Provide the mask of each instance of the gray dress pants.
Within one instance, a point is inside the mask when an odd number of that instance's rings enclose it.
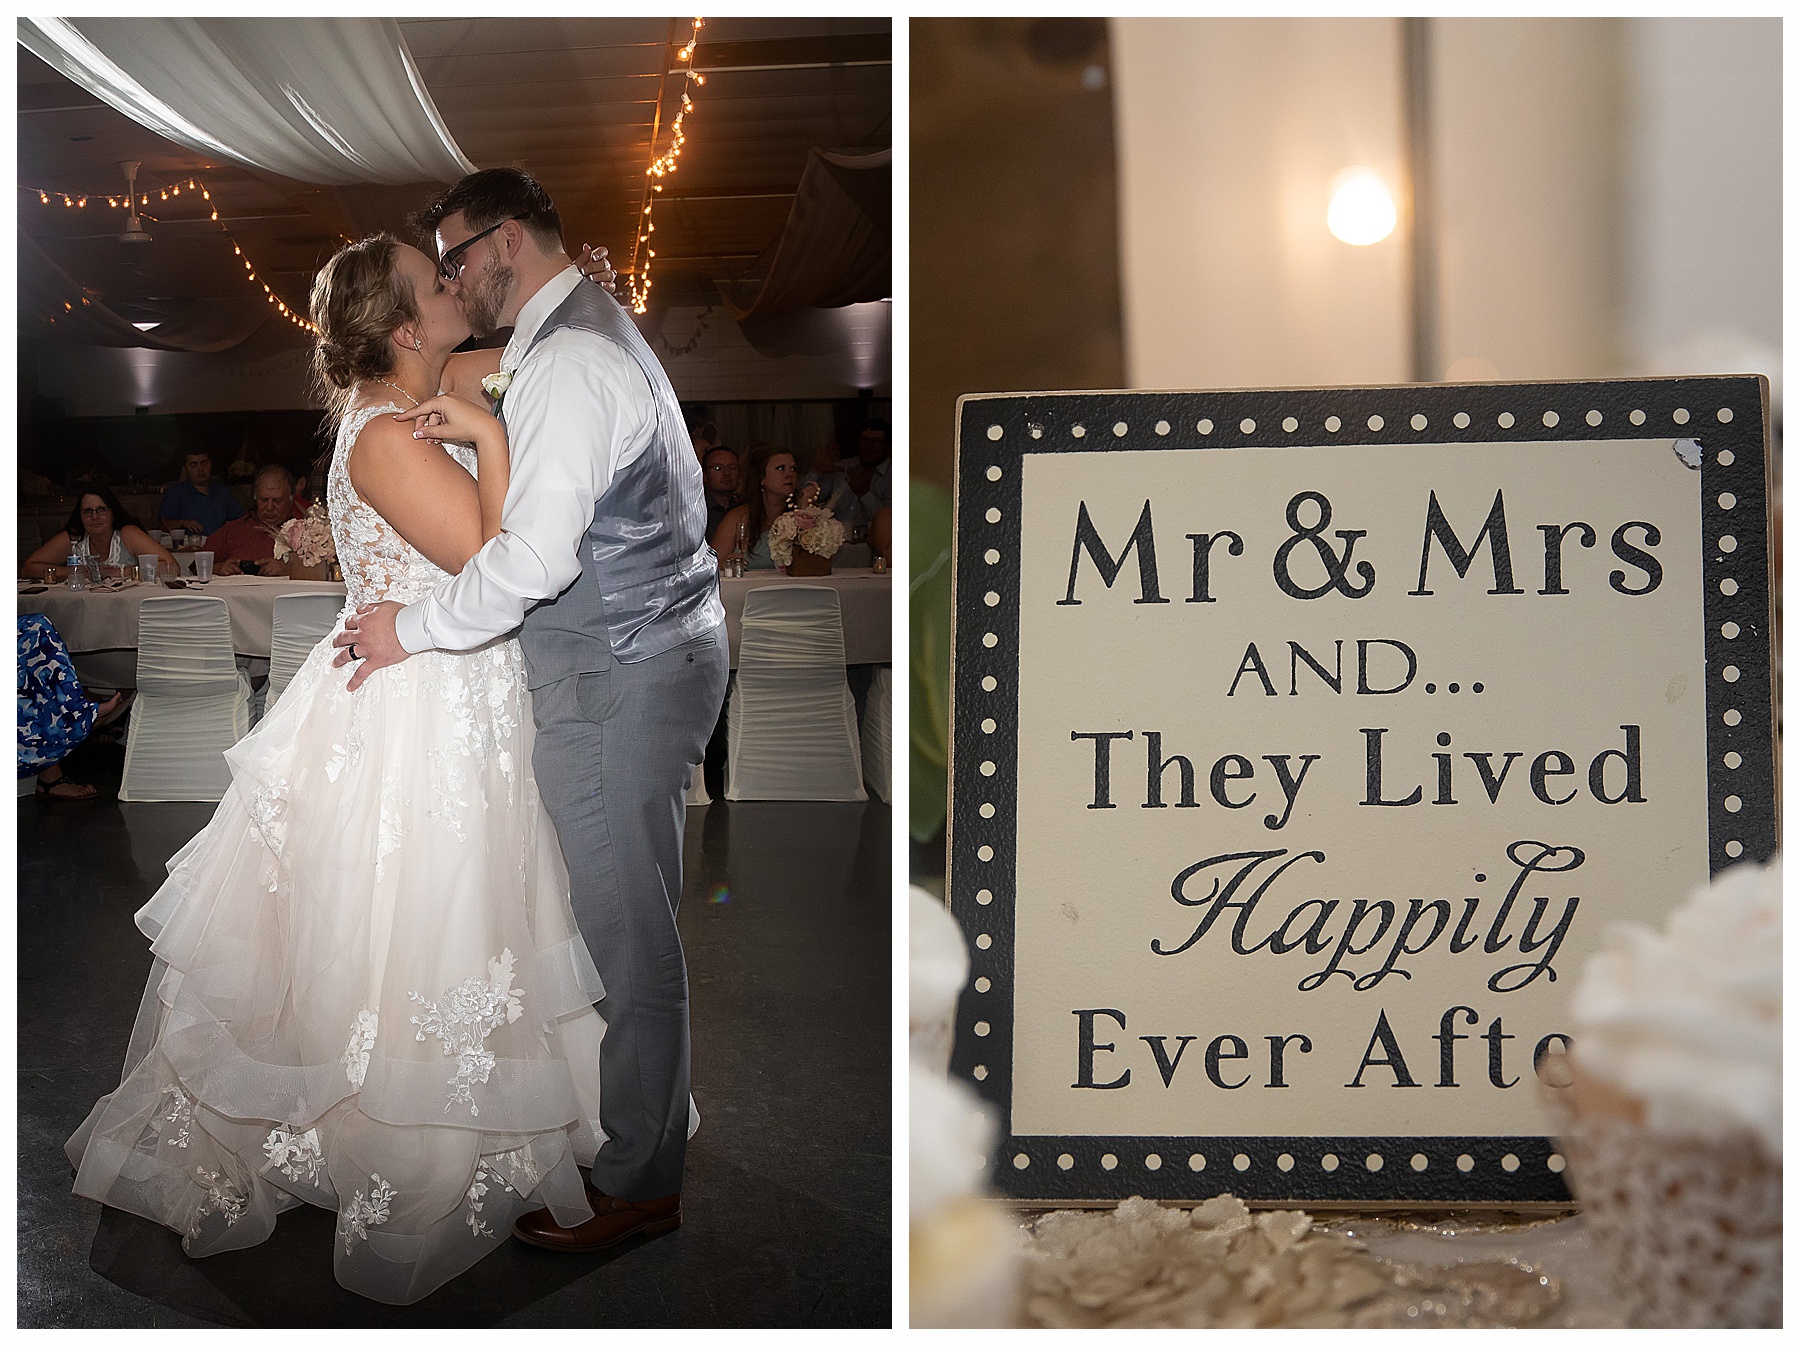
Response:
[[[540,797],[553,821],[570,876],[573,915],[604,981],[606,995],[597,1007],[607,1026],[600,1053],[601,1123],[608,1138],[594,1164],[592,1183],[604,1193],[626,1200],[649,1200],[681,1191],[689,1115],[688,985],[675,916],[681,894],[686,777],[700,761],[727,688],[728,662],[725,628],[720,628],[650,659],[573,675],[532,689],[537,734],[533,762]]]

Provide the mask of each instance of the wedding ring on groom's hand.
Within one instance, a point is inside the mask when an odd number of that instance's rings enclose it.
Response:
[[[360,658],[356,652],[356,647],[354,641],[347,646],[349,657],[354,661]]]

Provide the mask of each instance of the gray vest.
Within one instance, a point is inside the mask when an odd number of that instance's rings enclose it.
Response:
[[[707,513],[701,474],[676,396],[666,375],[623,307],[597,286],[583,282],[548,316],[531,345],[566,327],[592,332],[615,342],[633,358],[650,385],[656,403],[656,438],[638,458],[615,472],[580,543],[581,574],[563,593],[535,605],[526,615],[519,635],[533,688],[583,672],[601,671],[616,662],[636,663],[703,635],[725,621],[717,582],[717,560],[705,533]]]

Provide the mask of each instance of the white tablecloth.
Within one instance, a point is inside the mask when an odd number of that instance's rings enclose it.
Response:
[[[232,575],[176,592],[160,585],[136,585],[114,592],[72,591],[59,584],[40,594],[19,593],[18,614],[39,613],[47,615],[70,650],[75,653],[135,649],[138,642],[138,610],[145,597],[175,592],[197,593],[224,599],[230,616],[234,650],[238,655],[266,659],[270,656],[274,600],[281,594],[303,592],[347,592],[343,583]]]

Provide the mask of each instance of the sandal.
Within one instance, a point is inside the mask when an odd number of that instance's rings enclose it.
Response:
[[[36,784],[36,794],[42,798],[74,802],[93,800],[99,793],[93,786],[68,780],[59,770],[56,779],[49,781],[44,780],[44,773],[39,774]]]
[[[118,691],[105,701],[98,703],[98,714],[92,729],[98,730],[112,724],[128,711],[135,697],[135,689]]]

